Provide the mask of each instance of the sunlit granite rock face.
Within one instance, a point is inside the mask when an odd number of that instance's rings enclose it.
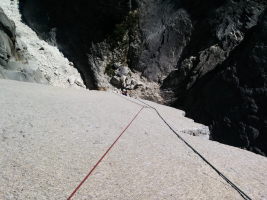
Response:
[[[25,81],[41,83],[45,83],[46,81],[40,72],[40,71],[34,69],[30,67],[28,63],[23,63],[22,58],[21,51],[23,47],[16,39],[16,30],[15,23],[7,17],[2,8],[0,6],[0,78],[16,80],[21,81]]]

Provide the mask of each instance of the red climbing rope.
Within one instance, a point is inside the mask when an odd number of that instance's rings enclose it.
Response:
[[[112,144],[106,151],[94,166],[84,178],[75,189],[67,199],[67,200],[71,200],[71,199],[83,184],[89,177],[96,168],[101,162],[108,153],[117,142],[124,133],[130,126],[132,123],[137,117],[140,113],[145,107],[143,106],[133,118],[120,134]]]

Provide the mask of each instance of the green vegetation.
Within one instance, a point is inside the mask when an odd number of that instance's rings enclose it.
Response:
[[[128,41],[124,41],[124,37],[128,32],[130,30],[134,28],[135,28],[138,23],[138,12],[136,11],[131,11],[127,16],[123,22],[119,24],[115,25],[115,28],[112,34],[108,37],[108,41],[111,45],[112,49],[115,49],[118,45],[119,43],[123,43],[123,44]]]
[[[115,75],[115,69],[113,64],[111,63],[107,64],[107,65],[105,69],[105,72],[104,73],[111,77]]]

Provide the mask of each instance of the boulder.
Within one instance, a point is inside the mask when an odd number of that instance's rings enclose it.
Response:
[[[114,86],[118,88],[121,88],[122,87],[122,83],[121,78],[117,76],[113,76],[110,81],[110,83]]]
[[[130,72],[129,68],[124,66],[119,67],[116,71],[115,70],[116,75],[120,77],[123,76],[128,76]]]

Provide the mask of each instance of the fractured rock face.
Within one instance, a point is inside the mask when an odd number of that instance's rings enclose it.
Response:
[[[4,10],[0,9],[0,78],[39,83],[48,84],[61,87],[70,87],[83,88],[85,87],[81,78],[78,72],[62,54],[57,48],[50,45],[38,37],[35,32],[26,25],[22,23],[21,16],[19,9],[19,1],[1,0],[0,5]],[[71,78],[75,81],[70,81]]]
[[[0,6],[0,78],[16,80],[21,81],[28,81],[33,82],[46,83],[46,81],[40,70],[32,68],[28,62],[28,64],[20,63],[18,59],[21,59],[20,50],[22,45],[17,43],[16,36],[16,30],[15,23],[8,18],[5,14],[2,8]]]
[[[174,2],[170,2],[154,3],[157,1],[148,1],[149,3],[142,5],[141,3],[141,15],[145,15],[140,20],[141,31],[143,36],[143,45],[138,64],[137,69],[141,71],[145,77],[146,77],[150,80],[156,81],[160,81],[164,79],[170,72],[174,70],[185,46],[188,44],[192,30],[192,23],[190,18],[186,10],[182,9],[177,9]]]
[[[264,12],[267,2],[263,0],[216,0],[136,0],[128,1],[124,0],[76,1],[61,1],[21,0],[20,5],[24,19],[42,38],[55,45],[72,61],[82,75],[88,88],[120,89],[125,88],[129,89],[131,95],[166,103],[171,103],[175,106],[185,109],[188,115],[210,126],[214,140],[244,148],[260,153],[266,153],[266,131],[266,105],[265,92],[266,88],[265,35],[266,18]]]
[[[44,0],[20,0],[20,6],[24,21],[30,26],[45,40],[53,44],[57,45],[60,50],[71,60],[82,75],[87,88],[94,89],[101,87],[106,84],[99,84],[104,81],[102,75],[98,76],[98,72],[96,71],[99,66],[95,66],[94,61],[99,60],[98,56],[102,59],[100,55],[101,49],[109,47],[108,45],[102,44],[99,50],[97,45],[105,40],[109,34],[113,32],[115,25],[121,23],[126,15],[128,14],[130,7],[128,0],[108,0],[88,1],[80,0],[76,1],[68,0],[57,0],[56,2],[52,0],[42,1]]]
[[[15,56],[15,23],[10,20],[9,20],[2,9],[1,7],[0,9],[0,65],[5,66],[8,62],[10,58],[10,57]]]
[[[174,89],[178,98],[175,105],[186,110],[187,115],[205,124],[210,125],[211,135],[214,140],[243,148],[265,155],[267,152],[266,146],[267,136],[264,122],[267,118],[266,105],[266,80],[266,34],[266,2],[264,1],[241,1],[237,2],[229,2],[215,10],[215,15],[218,18],[212,18],[213,12],[206,19],[214,33],[210,40],[216,43],[203,50],[200,48],[194,53],[193,49],[197,47],[198,43],[192,48],[194,40],[192,39],[191,49],[184,54],[185,59],[178,64],[178,69],[175,71],[165,80],[164,87]]]

